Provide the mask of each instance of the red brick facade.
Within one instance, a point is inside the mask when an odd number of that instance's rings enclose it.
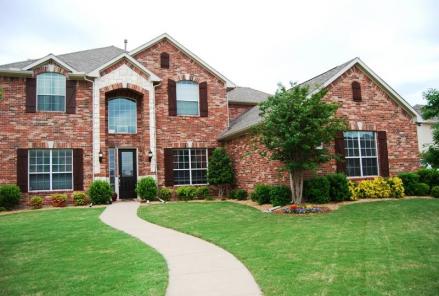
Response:
[[[406,111],[392,99],[374,82],[357,67],[353,67],[336,80],[328,87],[327,100],[341,104],[337,114],[347,119],[351,130],[386,131],[390,175],[395,175],[401,172],[416,170],[419,166],[419,160],[416,125]],[[226,142],[225,146],[234,163],[236,178],[236,186],[241,188],[252,189],[256,183],[288,183],[286,173],[279,173],[279,164],[270,160],[266,157],[262,157],[258,151],[263,150],[250,135],[244,135]],[[351,84],[354,80],[361,83],[362,101],[358,102],[353,101]],[[335,161],[331,161],[321,166],[317,171],[318,175],[337,171]]]
[[[232,121],[238,117],[245,112],[251,109],[254,105],[244,104],[233,103],[229,103],[229,120]]]

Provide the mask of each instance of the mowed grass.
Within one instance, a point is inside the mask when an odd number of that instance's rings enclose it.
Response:
[[[217,244],[235,255],[247,266],[266,295],[439,295],[439,200],[419,200],[382,201],[344,206],[334,212],[311,216],[293,216],[266,214],[246,206],[225,202],[187,203],[174,203],[163,205],[140,207],[139,216],[149,221],[194,235]]]
[[[103,212],[101,207],[91,209],[72,209],[46,210],[6,215],[0,216],[0,295],[164,295],[167,284],[167,269],[165,261],[156,251],[134,238],[111,228],[100,221],[98,216]]]

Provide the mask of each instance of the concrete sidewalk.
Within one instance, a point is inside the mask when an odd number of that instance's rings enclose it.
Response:
[[[125,232],[141,240],[161,253],[167,262],[169,273],[169,281],[166,295],[171,296],[181,295],[186,296],[254,296],[262,294],[258,286],[250,273],[244,265],[232,255],[221,248],[198,238],[150,223],[137,216],[138,202],[120,202],[109,205],[100,217],[103,222],[117,229]]]

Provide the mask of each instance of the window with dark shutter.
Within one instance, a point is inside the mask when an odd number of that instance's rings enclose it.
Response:
[[[165,180],[165,186],[173,186],[174,184],[174,177],[173,172],[174,168],[173,149],[168,148],[164,148],[164,160]]]
[[[208,97],[207,86],[207,82],[203,82],[199,84],[199,90],[200,108],[200,116],[203,117],[207,117],[208,115]]]
[[[176,92],[176,83],[174,80],[168,79],[168,106],[169,116],[175,116],[177,115],[177,111]]]
[[[346,168],[345,155],[345,151],[344,136],[343,132],[338,132],[336,136],[335,143],[335,152],[339,158],[341,158],[336,161],[336,169],[337,173],[342,173],[346,174]]]
[[[169,61],[170,63],[170,58],[168,53],[164,52],[163,51],[160,55],[160,64],[161,68],[168,69],[169,69],[170,64]]]
[[[76,113],[76,89],[77,81],[75,80],[67,80],[66,85],[66,113],[71,114],[72,114]]]
[[[25,107],[26,112],[31,113],[35,113],[36,111],[36,79],[34,78],[27,78],[26,81],[26,109]]]
[[[388,177],[389,175],[389,166],[388,157],[387,140],[386,131],[379,131],[378,134],[378,148],[379,160],[380,176],[384,177]]]
[[[28,192],[28,149],[17,149],[17,166],[16,164],[17,172],[17,184],[20,188],[22,193]]]
[[[360,101],[362,100],[361,91],[361,86],[359,82],[357,81],[353,81],[352,84],[352,88],[353,100],[356,101]]]
[[[83,173],[83,149],[73,149],[73,174],[74,190],[76,190],[80,191],[84,190],[83,185],[84,174]]]

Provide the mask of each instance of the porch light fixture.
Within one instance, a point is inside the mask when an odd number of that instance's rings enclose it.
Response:
[[[149,162],[151,162],[153,155],[153,153],[150,149],[148,152],[148,156]]]
[[[99,162],[102,163],[103,158],[103,154],[101,150],[98,155],[99,157]]]

